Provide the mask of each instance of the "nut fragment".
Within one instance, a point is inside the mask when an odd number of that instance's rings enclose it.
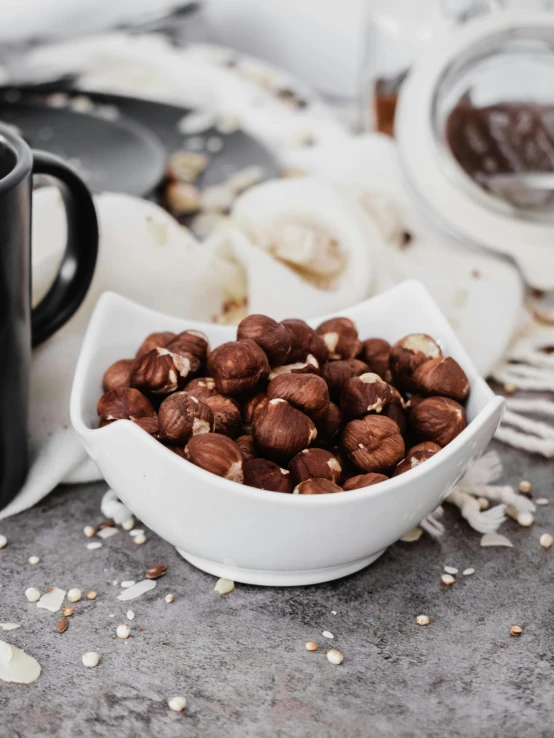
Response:
[[[2,534],[0,534],[0,549],[1,549],[5,548],[8,542],[8,539]]]
[[[97,596],[97,593],[94,591],[91,591],[87,592],[87,599],[92,600],[96,600]]]
[[[442,356],[442,351],[436,342],[429,336],[425,334],[411,334],[399,340],[391,347],[390,358],[390,366],[395,386],[403,390],[414,391],[413,374],[420,365],[430,359],[435,359]]]
[[[167,570],[167,566],[163,564],[158,564],[148,568],[145,575],[147,579],[157,579],[162,577],[166,574]]]
[[[444,573],[441,577],[441,582],[445,585],[449,586],[455,583],[455,578],[450,574]]]
[[[217,580],[214,590],[219,594],[223,595],[227,594],[233,591],[235,587],[234,581],[225,578],[221,578]]]
[[[359,354],[361,347],[361,343],[358,337],[358,332],[356,327],[351,319],[343,317],[337,317],[323,322],[316,330],[317,334],[322,337],[329,351],[329,355],[331,359],[351,359]]]
[[[89,538],[93,537],[95,534],[95,528],[89,525],[88,525],[84,527],[83,532],[86,537]]]
[[[82,594],[81,590],[78,588],[72,588],[68,591],[67,596],[67,598],[70,602],[74,603],[80,601]]]
[[[383,381],[379,375],[372,373],[365,373],[357,377],[353,377],[346,382],[343,387],[340,400],[341,408],[346,419],[353,419],[371,413],[381,413],[390,402],[392,398],[392,389],[389,384]]]
[[[532,490],[532,486],[531,482],[525,480],[521,480],[518,486],[520,492],[524,494],[529,494]]]
[[[187,703],[186,698],[181,696],[176,696],[168,699],[168,705],[171,710],[179,713],[183,711],[186,707]]]
[[[120,388],[128,388],[131,386],[130,381],[132,367],[134,363],[134,359],[122,359],[112,364],[105,372],[103,376],[102,384],[104,392]]]
[[[196,397],[200,402],[205,402],[208,397],[218,394],[215,388],[215,381],[210,377],[204,377],[200,378],[196,378],[187,383],[184,390],[190,395]]]
[[[56,628],[59,633],[62,633],[66,631],[69,625],[69,621],[68,619],[64,617],[64,618],[59,620],[56,624]]]
[[[284,364],[291,350],[291,336],[284,326],[264,315],[255,314],[248,316],[241,321],[237,329],[237,340],[249,339],[257,343],[267,356],[270,366],[278,366]]]
[[[416,620],[417,624],[421,626],[425,626],[429,624],[430,620],[429,616],[425,615],[417,615]]]
[[[405,445],[397,424],[389,418],[379,415],[368,415],[360,420],[354,420],[347,424],[342,435],[342,443],[345,450],[352,461],[358,468],[365,472],[376,472],[383,473],[395,467],[405,454]]]
[[[549,549],[553,544],[554,540],[553,536],[549,533],[545,533],[540,536],[539,542],[541,546],[545,549]]]
[[[168,394],[177,390],[184,379],[199,369],[200,361],[190,353],[182,351],[177,346],[171,351],[167,348],[156,348],[135,360],[131,374],[131,385],[137,389],[155,394]]]
[[[469,381],[465,373],[458,363],[452,358],[448,356],[429,360],[420,365],[413,374],[411,382],[416,391],[423,396],[433,395],[444,396],[460,402],[466,399],[469,393]]]
[[[133,388],[122,388],[112,390],[104,394],[97,403],[97,412],[101,421],[111,421],[121,419],[126,419],[139,423],[145,420],[151,422],[157,430],[157,415],[151,402],[139,391]]]
[[[366,474],[358,475],[351,477],[343,483],[343,490],[348,491],[355,489],[359,489],[374,485],[387,480],[388,476],[377,473],[368,473]]]
[[[443,447],[449,443],[466,428],[467,422],[464,408],[457,402],[448,398],[438,397],[430,397],[420,401],[410,414],[410,423],[417,437],[421,439],[434,442]]]
[[[291,340],[291,349],[287,359],[289,363],[305,362],[309,354],[314,356],[319,365],[323,365],[329,358],[329,351],[322,337],[317,334],[305,321],[298,319],[287,319],[280,322],[281,324],[286,329],[290,336]]]
[[[222,394],[235,397],[253,391],[264,377],[269,374],[269,366],[266,355],[254,341],[248,340],[243,340],[235,342],[228,342],[213,350],[208,357],[208,372],[214,378],[216,389]]]
[[[174,600],[175,599],[173,594],[170,593],[165,596],[164,601],[169,604],[173,602]]]
[[[367,364],[372,372],[378,375],[385,381],[390,383],[392,379],[392,374],[390,370],[390,356],[391,346],[386,340],[378,338],[370,338],[363,342],[360,358]]]
[[[292,484],[290,474],[288,470],[282,468],[277,464],[267,459],[256,458],[245,463],[243,468],[244,472],[244,483],[249,486],[264,490],[286,493],[292,493]]]
[[[245,463],[255,458],[256,454],[253,437],[252,435],[243,435],[238,438],[234,441],[241,451],[243,458],[243,462]],[[245,481],[246,485],[249,483]]]
[[[369,371],[369,367],[363,362],[356,359],[348,359],[350,360],[328,362],[322,369],[322,376],[327,383],[331,399],[340,400],[342,390],[347,381],[353,377],[361,375]]]
[[[520,637],[523,633],[523,628],[520,626],[516,625],[512,625],[510,629],[510,635],[516,637]]]
[[[205,403],[212,412],[214,420],[214,431],[232,438],[236,438],[242,431],[242,419],[241,410],[238,404],[230,398],[217,394],[205,399]]]
[[[325,417],[329,409],[330,402],[329,393],[326,382],[320,377],[314,374],[282,374],[271,381],[267,390],[267,396],[269,400],[278,399],[283,399],[316,421]]]
[[[216,475],[239,483],[243,483],[243,460],[241,451],[231,439],[223,435],[210,433],[194,436],[190,439],[185,448],[185,458],[192,463]]]
[[[212,412],[208,406],[185,391],[170,394],[161,404],[158,412],[159,430],[159,438],[166,443],[184,445],[192,435],[197,435],[203,433],[208,433],[214,429],[214,418]]]
[[[62,613],[64,617],[68,617],[72,615],[74,611],[72,607],[65,607],[64,609],[63,607]]]
[[[130,633],[130,629],[128,625],[124,624],[120,624],[117,628],[116,630],[116,634],[119,639],[125,640],[129,637]]]
[[[342,491],[341,487],[328,479],[322,478],[314,478],[303,481],[296,486],[293,491],[293,494],[304,495],[312,495],[333,493]]]
[[[329,451],[319,448],[311,448],[303,450],[294,457],[289,464],[289,470],[291,474],[293,484],[296,485],[303,481],[314,478],[324,478],[338,484],[340,480],[342,472],[342,467],[339,461],[334,454]]]
[[[40,558],[37,556],[30,556],[28,560],[28,563],[32,565],[36,565],[40,563]]]
[[[39,590],[34,587],[30,587],[25,590],[25,594],[26,598],[29,602],[37,602],[40,598],[41,596]]]
[[[95,652],[85,652],[82,656],[82,663],[87,667],[92,668],[97,666],[100,660],[100,655]]]
[[[308,651],[316,651],[318,648],[317,642],[310,641],[305,643],[305,649]]]
[[[287,461],[314,441],[317,435],[317,429],[309,417],[282,399],[273,399],[255,416],[253,424],[253,435],[256,446],[269,458],[276,461]]]
[[[329,662],[335,665],[340,665],[344,659],[343,655],[337,649],[332,649],[327,652],[327,658]]]

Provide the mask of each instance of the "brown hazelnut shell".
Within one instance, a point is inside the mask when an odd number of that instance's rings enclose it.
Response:
[[[156,348],[135,360],[131,374],[131,385],[135,388],[155,394],[168,394],[177,390],[186,377],[198,370],[200,363],[198,359],[190,354],[174,353],[165,348]]]
[[[252,428],[253,419],[258,412],[267,404],[268,401],[267,392],[259,392],[247,400],[242,407],[242,418],[244,429],[251,432]]]
[[[363,341],[360,357],[369,367],[372,372],[377,374],[385,381],[390,383],[392,380],[392,374],[390,370],[390,356],[391,346],[386,340],[379,338],[371,338]]]
[[[235,439],[235,443],[240,449],[242,453],[244,462],[249,461],[257,457],[253,436],[248,434],[245,434]]]
[[[318,434],[317,441],[319,445],[331,445],[340,432],[343,422],[343,416],[342,412],[338,406],[331,402],[327,412],[323,418],[319,420],[316,425]]]
[[[236,397],[252,392],[269,373],[269,366],[267,358],[262,349],[253,341],[246,339],[241,341],[225,343],[213,350],[208,356],[207,366],[209,375],[214,378],[216,389],[222,394]]]
[[[189,394],[195,397],[202,402],[205,402],[207,398],[218,394],[218,393],[215,387],[215,381],[210,377],[201,377],[193,379],[185,385],[185,391]]]
[[[268,399],[283,399],[316,421],[324,417],[329,409],[330,401],[329,394],[326,382],[320,377],[314,374],[283,374],[272,380],[268,385],[267,394]]]
[[[342,467],[339,461],[334,454],[327,450],[316,447],[305,449],[296,455],[290,462],[288,468],[291,474],[292,481],[295,486],[301,482],[313,478],[325,478],[330,480],[337,484],[341,481]]]
[[[343,491],[341,487],[329,479],[323,478],[314,478],[303,481],[294,488],[293,493],[294,494],[310,495],[334,493]]]
[[[289,333],[284,326],[267,316],[258,314],[246,316],[239,324],[237,330],[237,340],[248,339],[252,340],[257,343],[267,356],[270,366],[278,366],[284,364],[291,350],[291,338]]]
[[[298,319],[287,319],[280,322],[281,324],[286,329],[290,336],[291,340],[291,349],[288,356],[287,363],[304,362],[309,354],[314,356],[320,366],[327,362],[329,357],[329,351],[324,341],[305,321]]]
[[[422,400],[417,405],[410,413],[410,424],[417,438],[421,440],[431,441],[443,447],[449,443],[466,428],[467,422],[465,410],[460,404],[450,398],[438,397],[430,397]]]
[[[229,438],[219,434],[209,433],[194,436],[189,440],[185,448],[185,458],[192,463],[216,475],[239,483],[243,483],[243,459],[241,451],[237,445]]]
[[[277,464],[267,459],[259,458],[254,458],[244,464],[244,484],[253,487],[264,490],[285,493],[292,493],[292,488],[290,474],[287,470],[282,468]]]
[[[174,352],[194,355],[201,363],[206,360],[209,350],[209,342],[206,335],[196,330],[186,330],[175,336],[165,347],[169,350]]]
[[[97,404],[97,413],[100,419],[106,421],[111,421],[119,419],[127,419],[134,420],[138,418],[145,417],[154,418],[157,414],[150,400],[138,390],[133,388],[117,388],[106,393],[100,398]]]
[[[435,455],[438,452],[427,450],[421,450],[417,451],[410,451],[408,455],[398,464],[392,476],[397,476],[408,471],[409,471]]]
[[[344,416],[348,420],[363,416],[369,413],[381,413],[390,402],[392,398],[392,390],[389,384],[382,380],[380,376],[374,373],[365,373],[357,377],[350,378],[343,386],[340,403]]]
[[[234,439],[242,433],[242,417],[239,405],[233,399],[217,394],[206,398],[204,402],[209,407],[213,414],[214,422],[214,431],[228,436]]]
[[[320,366],[318,361],[313,355],[309,354],[304,362],[297,362],[289,364],[277,366],[271,369],[269,376],[270,381],[284,374],[312,374],[321,375]]]
[[[342,446],[355,466],[365,472],[374,472],[385,473],[394,468],[405,455],[405,444],[397,424],[387,417],[380,415],[368,415],[359,420],[354,420],[347,424],[342,435]]]
[[[420,365],[432,358],[438,358],[442,356],[442,352],[435,340],[426,334],[414,334],[406,335],[391,347],[390,356],[390,367],[393,378],[393,383],[398,388],[404,391],[412,392],[416,391],[413,381],[413,374]]]
[[[341,392],[346,382],[351,378],[369,372],[369,367],[363,362],[357,359],[350,359],[346,360],[329,362],[322,367],[321,374],[327,383],[331,399],[340,401]]]
[[[131,373],[134,362],[134,359],[122,359],[112,364],[105,372],[103,376],[102,384],[104,392],[107,392],[114,389],[131,387]]]
[[[269,401],[265,407],[256,415],[253,421],[253,435],[256,446],[265,457],[275,461],[286,462],[313,442],[317,436],[316,427],[310,418],[284,400],[276,399]]]
[[[194,397],[183,391],[174,393],[165,398],[161,404],[158,412],[160,440],[169,444],[178,444],[184,446],[192,435],[211,432],[214,428],[214,419],[210,409]]]
[[[452,357],[441,357],[436,359],[430,359],[419,366],[415,371],[412,378],[413,386],[418,393],[425,396],[434,395],[448,397],[462,403],[469,395],[469,380],[460,365]]]
[[[374,485],[387,480],[388,478],[386,475],[378,473],[367,473],[365,474],[357,475],[350,478],[343,483],[343,489],[346,491],[350,491],[355,489],[359,489]]]
[[[156,348],[165,348],[170,341],[175,338],[176,333],[170,332],[155,332],[148,335],[139,348],[136,353],[136,358],[139,358]]]
[[[353,321],[348,318],[342,317],[337,317],[325,321],[316,329],[316,333],[322,337],[329,351],[329,359],[350,359],[356,357],[360,351],[361,347],[361,342],[358,337],[358,331]]]

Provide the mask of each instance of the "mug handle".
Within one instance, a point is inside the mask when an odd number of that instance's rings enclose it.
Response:
[[[43,151],[33,151],[33,174],[43,174],[51,176],[59,181],[59,187],[65,207],[67,222],[67,242],[64,255],[57,275],[50,289],[42,300],[32,311],[32,342],[33,348],[43,342],[66,323],[76,311],[86,295],[93,276],[97,258],[99,234],[96,212],[90,192],[80,177],[59,157]]]

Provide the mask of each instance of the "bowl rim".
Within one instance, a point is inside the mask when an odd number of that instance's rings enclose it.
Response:
[[[98,329],[105,321],[106,315],[123,308],[173,323],[183,323],[188,327],[208,333],[216,328],[221,335],[229,332],[231,341],[236,327],[206,323],[168,315],[139,304],[114,292],[105,292],[98,299],[86,331],[76,367],[71,394],[70,407],[70,417],[74,429],[85,443],[96,444],[95,438],[109,443],[120,435],[135,436],[136,448],[141,443],[153,453],[157,453],[163,463],[175,464],[175,473],[195,477],[198,482],[220,488],[227,494],[233,490],[240,496],[257,502],[273,501],[269,504],[328,506],[353,504],[388,494],[450,462],[455,455],[495,413],[502,409],[505,404],[504,398],[496,395],[478,374],[468,356],[446,320],[424,286],[415,280],[407,280],[384,293],[328,316],[317,317],[306,321],[317,323],[338,315],[350,316],[360,313],[368,303],[377,301],[384,295],[396,291],[427,300],[434,310],[442,331],[448,335],[448,343],[464,356],[465,369],[473,389],[478,384],[480,393],[489,398],[465,429],[444,448],[425,462],[402,474],[371,486],[348,491],[348,494],[298,495],[275,493],[262,490],[219,477],[191,463],[183,464],[184,460],[156,440],[130,420],[121,420],[101,428],[90,428],[81,412],[83,394],[86,390],[85,379],[88,369],[94,362],[94,350]]]

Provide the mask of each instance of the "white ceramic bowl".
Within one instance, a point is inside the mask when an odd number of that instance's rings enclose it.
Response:
[[[369,488],[322,496],[296,496],[262,491],[219,478],[179,458],[130,421],[120,421],[97,430],[96,403],[102,393],[101,381],[104,370],[118,358],[133,356],[145,336],[152,331],[194,328],[207,333],[213,347],[235,337],[235,328],[193,322],[160,314],[110,292],[100,298],[90,321],[75,374],[71,400],[71,422],[108,483],[140,520],[176,547],[188,562],[214,575],[252,584],[287,586],[318,583],[348,575],[372,563],[392,544],[439,505],[471,464],[484,452],[501,419],[504,404],[478,375],[453,332],[424,287],[410,280],[366,302],[341,312],[355,321],[362,337],[381,336],[392,342],[411,332],[425,332],[433,336],[447,353],[460,363],[470,379],[471,391],[467,407],[470,424],[458,437],[434,457],[409,472]]]

